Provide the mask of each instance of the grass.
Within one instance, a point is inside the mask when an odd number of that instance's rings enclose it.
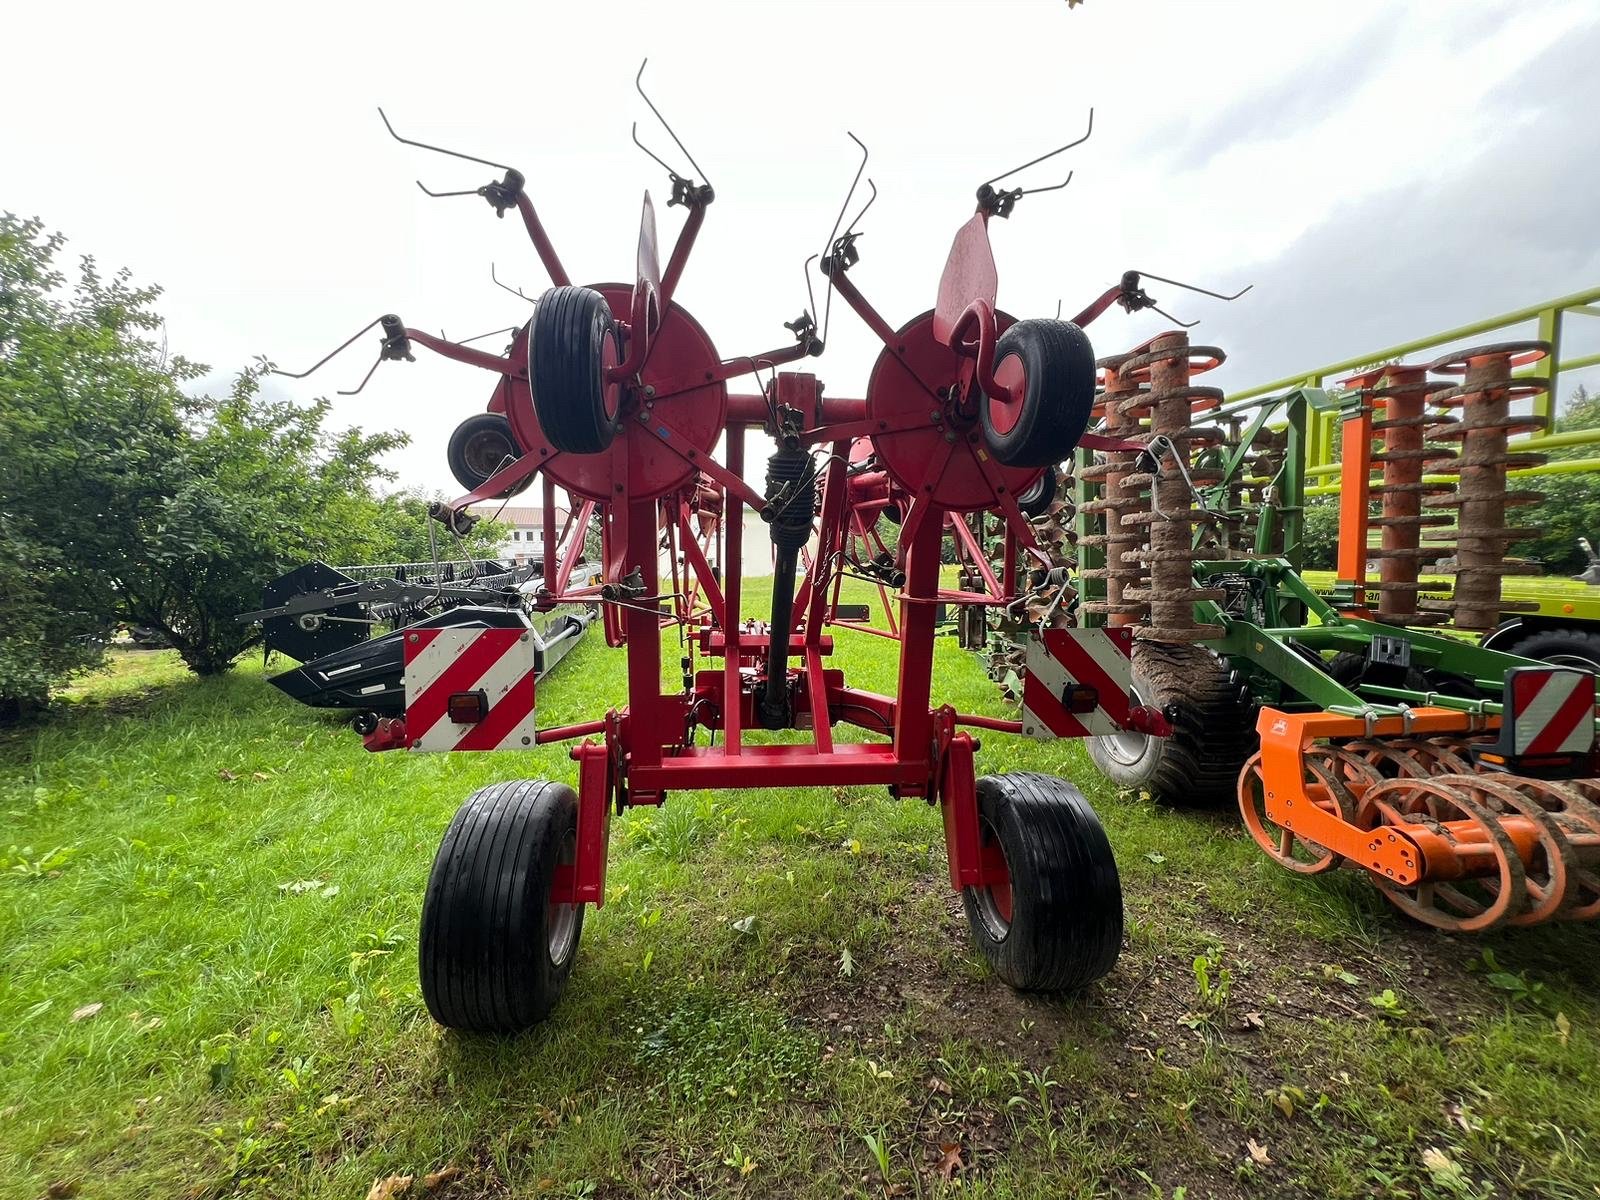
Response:
[[[1042,769],[1076,780],[1099,809],[1118,852],[1128,905],[1128,939],[1118,970],[1084,997],[1017,997],[974,961],[946,881],[938,813],[867,788],[681,795],[614,821],[607,906],[590,914],[568,996],[547,1025],[507,1042],[441,1033],[422,1008],[414,965],[419,904],[431,857],[456,805],[475,787],[510,776],[573,777],[563,747],[491,756],[368,755],[338,721],[283,701],[252,663],[219,680],[188,679],[166,653],[129,653],[71,690],[54,719],[0,741],[0,1198],[66,1194],[117,1197],[362,1197],[375,1179],[460,1169],[428,1196],[1357,1196],[1594,1198],[1600,1190],[1600,942],[1593,927],[1543,927],[1470,942],[1408,928],[1357,877],[1299,879],[1268,864],[1226,814],[1176,814],[1106,789],[1079,746],[984,735],[979,771]],[[622,660],[591,636],[540,690],[543,723],[587,718],[622,699]],[[964,709],[1004,712],[976,661],[940,639],[938,692]],[[839,633],[853,683],[893,691],[893,645]]]

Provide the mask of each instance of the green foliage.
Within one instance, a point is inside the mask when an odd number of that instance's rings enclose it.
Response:
[[[389,477],[378,459],[406,442],[405,434],[328,430],[326,400],[303,406],[262,392],[265,361],[240,373],[222,397],[185,393],[206,368],[167,352],[154,306],[160,289],[135,286],[126,270],[105,278],[90,257],[81,260],[74,283],[55,265],[65,242],[38,223],[0,214],[0,440],[8,458],[0,483],[0,717],[44,701],[52,684],[98,660],[102,644],[119,622],[161,632],[198,674],[223,672],[259,635],[233,616],[256,605],[261,582],[314,557],[332,561],[427,559],[426,498],[408,493],[379,499],[372,485]]]
[[[86,1196],[363,1197],[375,1178],[414,1175],[410,1196],[867,1196],[986,1197],[1144,1195],[1143,1169],[1163,1196],[1446,1196],[1421,1152],[1436,1147],[1470,1180],[1495,1181],[1502,1196],[1594,1197],[1600,1184],[1600,964],[1593,927],[1561,922],[1493,937],[1499,971],[1543,985],[1548,1007],[1521,1002],[1488,972],[1463,973],[1467,941],[1410,933],[1375,889],[1348,871],[1308,880],[1273,867],[1233,826],[1122,799],[1087,767],[1080,744],[984,737],[977,771],[1040,770],[1074,779],[1097,809],[1122,865],[1129,926],[1119,969],[1082,997],[1017,996],[969,958],[942,861],[940,811],[866,785],[718,793],[715,811],[690,792],[612,820],[606,907],[587,915],[577,967],[550,1022],[509,1040],[442,1034],[426,1017],[415,968],[418,913],[429,865],[453,807],[475,788],[511,775],[573,781],[568,744],[503,755],[369,755],[345,728],[263,686],[253,657],[224,677],[192,679],[167,651],[111,654],[114,672],[84,678],[59,722],[0,736],[0,940],[8,950],[0,1002],[0,1200],[38,1200],[58,1181]],[[589,718],[625,695],[625,657],[591,636],[538,689],[542,727]],[[976,658],[942,638],[934,649],[936,696],[969,713],[1008,715]],[[1200,993],[1190,960],[1222,939],[1233,976],[1227,1010],[1193,1031],[1178,1021]],[[894,688],[896,645],[864,636],[838,650],[853,683],[876,692]],[[682,806],[699,829],[680,850],[642,833]],[[1396,998],[1411,1015],[1387,1020],[1365,997],[1400,980],[1431,981]],[[1253,1137],[1273,1160],[1245,1186],[1233,1175]],[[450,1187],[424,1188],[423,1176],[454,1165],[466,1173]],[[844,599],[877,604],[875,587],[849,579]],[[767,581],[750,579],[745,611],[765,609]],[[888,1151],[885,1184],[867,1131]]]
[[[1307,570],[1333,570],[1336,564],[1339,530],[1339,517],[1337,501],[1320,498],[1307,499],[1305,507],[1302,539],[1303,553],[1303,568]]]
[[[1524,480],[1529,487],[1542,493],[1544,498],[1537,504],[1514,510],[1515,524],[1537,530],[1539,536],[1517,543],[1512,550],[1517,556],[1538,559],[1549,574],[1575,574],[1583,570],[1588,561],[1576,543],[1579,536],[1600,542],[1600,472],[1587,471],[1573,474],[1540,475]],[[1600,428],[1600,396],[1579,385],[1555,423],[1556,433]],[[1553,462],[1600,456],[1600,446],[1591,445],[1563,448],[1548,452]]]

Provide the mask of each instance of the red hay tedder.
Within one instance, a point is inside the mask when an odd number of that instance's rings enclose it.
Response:
[[[813,374],[776,369],[823,352],[812,309],[790,324],[792,343],[756,355],[726,358],[675,296],[714,190],[671,170],[671,200],[688,214],[662,269],[650,196],[644,198],[633,283],[574,284],[541,224],[518,171],[487,163],[506,175],[476,190],[501,214],[515,208],[552,283],[502,356],[426,334],[383,316],[380,360],[408,358],[418,344],[497,376],[488,413],[472,418],[451,458],[470,491],[434,514],[453,533],[466,528],[468,507],[540,483],[546,523],[542,605],[600,603],[608,644],[627,648],[628,703],[581,725],[536,727],[531,637],[520,612],[492,609],[481,625],[411,632],[405,645],[407,710],[366,733],[369,749],[491,750],[573,740],[577,782],[515,781],[480,789],[456,813],[434,863],[421,918],[421,982],[430,1013],[447,1027],[485,1031],[521,1030],[549,1014],[572,968],[585,905],[603,903],[610,815],[693,789],[876,785],[941,807],[952,886],[962,894],[975,941],[999,977],[1018,989],[1077,989],[1111,970],[1122,942],[1122,897],[1113,852],[1090,805],[1069,781],[1034,773],[974,777],[975,730],[1046,737],[1168,730],[1162,715],[1129,702],[1130,627],[1038,630],[1029,649],[1022,721],[961,714],[933,695],[936,608],[1013,605],[1044,585],[1051,566],[1021,505],[1085,437],[1096,388],[1095,356],[1079,323],[1015,318],[999,309],[989,221],[1009,215],[1024,189],[979,188],[977,211],[956,231],[932,310],[892,326],[852,282],[858,232],[836,222],[820,265],[828,283],[884,344],[861,397],[827,396]],[[838,598],[844,575],[871,577],[896,599],[888,633],[900,644],[897,693],[887,697],[849,685],[828,628],[863,624]],[[940,544],[979,511],[1005,523],[1005,556],[997,571],[971,546],[978,587],[941,587]],[[770,612],[748,619],[740,602],[745,508],[757,510],[769,527],[775,568]],[[573,586],[582,531],[597,512],[603,528],[603,584]],[[662,690],[662,625],[688,626],[681,688]],[[763,490],[745,482],[748,431],[774,439]],[[885,509],[901,524],[896,548],[873,543],[872,527]],[[577,499],[567,530],[555,529],[557,487]],[[750,737],[750,733],[807,730],[804,742]],[[835,739],[840,722],[864,730],[873,741]],[[730,391],[730,381],[754,375],[756,390]]]

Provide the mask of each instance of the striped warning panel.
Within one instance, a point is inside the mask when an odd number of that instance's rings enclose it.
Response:
[[[535,648],[533,639],[525,630],[514,628],[445,628],[414,630],[403,643],[407,746],[414,750],[489,750],[531,747],[535,733]],[[452,721],[448,706],[452,695],[481,692],[488,708],[482,720],[470,723]]]
[[[1594,745],[1596,693],[1595,675],[1580,669],[1530,667],[1513,670],[1508,677],[1509,703],[1513,719],[1513,753],[1517,755],[1538,755],[1588,752]]]
[[[1097,736],[1122,732],[1129,718],[1131,669],[1132,629],[1127,627],[1052,629],[1029,636],[1023,690],[1023,734],[1037,738]]]

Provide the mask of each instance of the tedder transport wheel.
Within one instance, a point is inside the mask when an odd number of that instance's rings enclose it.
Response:
[[[987,861],[998,855],[1006,870],[1007,883],[963,890],[963,903],[976,944],[997,975],[1012,987],[1024,990],[1061,991],[1081,988],[1109,973],[1118,958],[1123,930],[1122,892],[1113,853],[1097,817],[1081,793],[1065,780],[1033,772],[980,777],[976,782],[982,852]]]
[[[617,331],[609,306],[601,293],[589,288],[562,286],[546,290],[533,317],[529,346],[531,392],[540,428],[555,450],[579,454],[595,453],[605,449],[614,437],[619,401],[619,388],[604,381],[605,370],[621,361]]]
[[[1157,802],[1177,807],[1214,807],[1236,801],[1239,772],[1256,749],[1255,710],[1247,685],[1220,659],[1204,647],[1137,641],[1133,653],[1132,689],[1136,702],[1164,711],[1172,726],[1172,736],[1163,739],[1129,731],[1091,738],[1088,745],[1089,757],[1104,776],[1120,787],[1147,790]]]
[[[1092,346],[1085,332],[1072,322],[1044,319],[1018,321],[1000,336],[995,346],[994,380],[1013,392],[1010,403],[987,398],[979,406],[986,443],[996,459],[1008,466],[1049,467],[1066,459],[1086,430],[1095,396],[1096,368]]]
[[[474,792],[455,814],[435,859],[423,903],[420,942],[421,987],[429,1011],[442,1026],[471,1032],[506,1033],[519,1031],[545,1019],[559,998],[571,970],[582,927],[583,905],[551,902],[550,894],[558,865],[571,865],[575,859],[577,799],[573,789],[561,783],[522,780],[491,785]]]
[[[522,451],[516,442],[507,418],[501,413],[482,412],[472,415],[458,425],[451,436],[447,448],[447,463],[456,481],[468,492],[473,492],[504,466],[521,457]],[[504,494],[513,495],[525,489],[533,481],[531,476]]]
[[[1569,627],[1556,627],[1532,630],[1502,647],[1505,652],[1562,666],[1568,666],[1600,672],[1600,634]]]
[[[1055,498],[1058,486],[1056,467],[1049,467],[1040,476],[1038,480],[1016,496],[1018,508],[1030,520],[1047,514]]]

